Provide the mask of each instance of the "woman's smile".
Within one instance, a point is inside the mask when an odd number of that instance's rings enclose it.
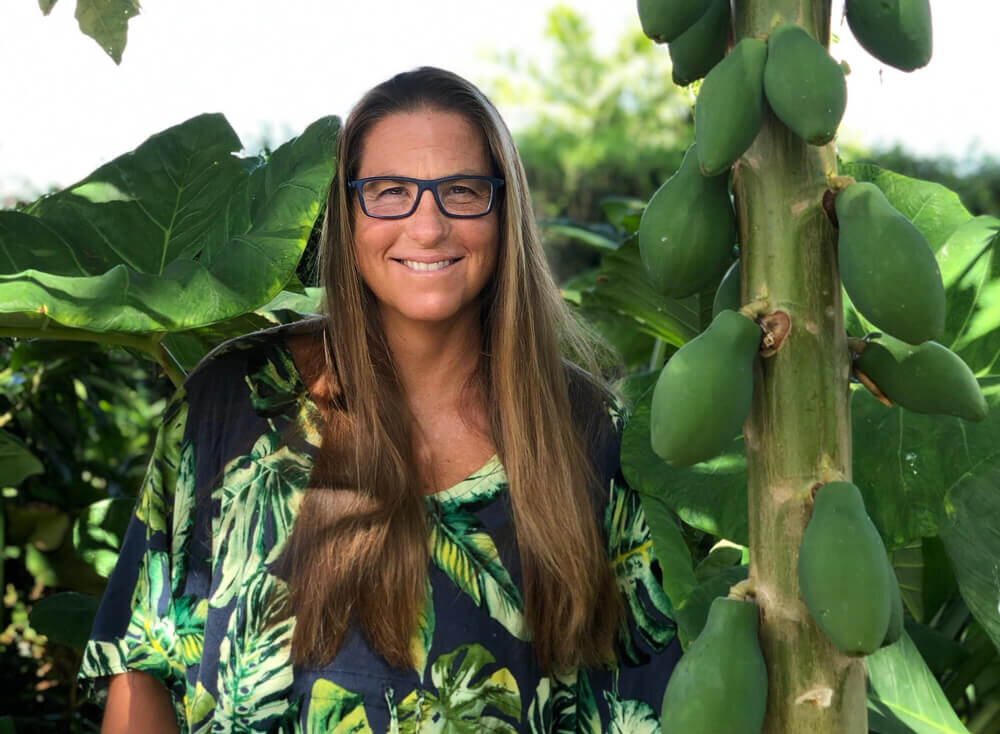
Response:
[[[462,258],[447,258],[435,260],[422,260],[404,259],[392,258],[397,262],[403,265],[410,270],[421,273],[438,273],[448,268],[459,261]]]

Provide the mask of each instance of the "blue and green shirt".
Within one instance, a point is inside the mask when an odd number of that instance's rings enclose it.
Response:
[[[110,578],[82,662],[80,678],[99,700],[108,676],[131,670],[147,671],[170,690],[181,732],[388,732],[433,734],[489,732],[654,734],[659,731],[660,700],[680,650],[638,495],[620,478],[616,443],[601,448],[594,462],[607,490],[600,509],[609,562],[615,569],[626,612],[619,634],[617,667],[550,677],[536,664],[522,614],[519,568],[504,468],[496,457],[459,484],[427,497],[430,558],[426,602],[412,641],[415,664],[409,671],[393,668],[353,629],[333,661],[316,669],[294,666],[289,652],[295,617],[273,623],[273,611],[286,600],[287,586],[272,570],[292,530],[319,444],[323,418],[297,371],[287,344],[288,333],[323,328],[321,320],[251,334],[224,345],[203,361],[170,401],[117,566]],[[611,408],[615,440],[623,426],[621,413]]]

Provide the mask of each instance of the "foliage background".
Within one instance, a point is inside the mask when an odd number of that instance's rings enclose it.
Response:
[[[40,635],[27,616],[57,591],[100,594],[148,458],[149,445],[165,400],[173,388],[162,367],[133,346],[0,337],[0,486],[3,492],[3,606],[0,621],[0,711],[24,731],[96,731],[99,711],[78,699],[74,683],[80,631],[67,628],[62,639]],[[662,331],[639,328],[615,311],[615,287],[601,287],[600,277],[628,277],[627,239],[641,205],[676,168],[693,137],[690,93],[673,86],[662,54],[637,31],[627,34],[609,55],[597,52],[582,17],[565,7],[549,13],[547,30],[555,64],[544,70],[515,55],[502,58],[504,73],[485,85],[502,110],[522,106],[538,111],[533,120],[516,131],[552,264],[568,297],[623,354],[629,379],[622,387],[636,398],[650,381],[646,370],[703,326],[706,298],[684,306]],[[897,548],[897,569],[912,569],[909,631],[952,705],[975,732],[1000,731],[1000,665],[989,635],[971,617],[940,539],[931,537]],[[841,150],[845,160],[874,159],[900,173],[942,183],[956,191],[973,215],[1000,211],[1000,162],[987,158],[970,167],[948,159],[922,159],[899,148],[886,151]],[[295,277],[285,284],[290,301],[262,307],[235,325],[175,338],[174,350],[189,367],[211,342],[307,311],[315,238],[305,232]],[[678,526],[702,581],[720,569],[738,570],[746,554],[739,548],[715,546],[719,536],[740,542],[739,530],[709,528],[694,521]],[[80,597],[79,617],[86,619],[88,601]],[[18,202],[13,209],[29,211],[38,203]],[[272,151],[262,151],[258,163],[266,164]],[[23,458],[26,449],[37,463]]]

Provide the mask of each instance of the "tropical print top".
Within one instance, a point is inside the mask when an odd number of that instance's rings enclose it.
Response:
[[[544,732],[651,734],[659,731],[659,708],[666,682],[680,654],[669,603],[658,581],[659,571],[637,494],[626,486],[617,471],[617,446],[608,446],[595,461],[609,490],[601,510],[609,554],[627,610],[619,635],[618,665],[612,670],[581,670],[563,677],[549,677],[536,665],[522,616],[519,572],[504,469],[496,458],[459,484],[426,498],[431,555],[427,600],[412,642],[417,662],[412,670],[393,669],[353,630],[332,662],[315,670],[292,665],[289,651],[295,617],[273,624],[268,616],[287,594],[283,580],[270,572],[292,528],[318,445],[323,419],[295,367],[286,339],[290,331],[319,328],[316,321],[255,333],[221,346],[195,370],[170,402],[116,568],[110,578],[78,673],[85,688],[100,702],[110,675],[136,669],[153,674],[170,690],[181,732],[397,732],[401,733]],[[622,416],[611,411],[619,433]]]

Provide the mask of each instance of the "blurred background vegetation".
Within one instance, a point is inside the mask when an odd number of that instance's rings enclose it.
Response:
[[[125,348],[93,344],[0,338],[0,488],[3,492],[0,540],[3,556],[0,616],[0,717],[7,715],[20,731],[97,731],[100,712],[77,697],[74,678],[79,661],[79,632],[68,622],[63,639],[44,638],[29,625],[28,611],[53,592],[69,590],[98,596],[110,569],[145,468],[158,419],[173,386],[154,362]],[[528,109],[530,122],[515,130],[552,266],[571,301],[583,284],[592,283],[602,256],[626,238],[626,221],[676,168],[693,137],[690,91],[672,85],[666,53],[636,31],[623,36],[612,53],[597,53],[583,18],[565,7],[550,12],[546,31],[555,62],[543,69],[516,56],[497,58],[503,71],[483,85],[503,112]],[[898,148],[890,150],[840,150],[845,161],[875,160],[896,172],[941,183],[956,191],[973,215],[1000,211],[1000,160],[986,159],[971,163],[941,158],[925,159]],[[648,365],[654,337],[626,328],[606,314],[593,316],[596,324],[625,354],[626,367],[634,372]],[[309,286],[315,249],[314,235],[298,273]],[[40,463],[22,462],[20,449],[27,449]],[[81,614],[86,620],[87,598],[81,597]]]

